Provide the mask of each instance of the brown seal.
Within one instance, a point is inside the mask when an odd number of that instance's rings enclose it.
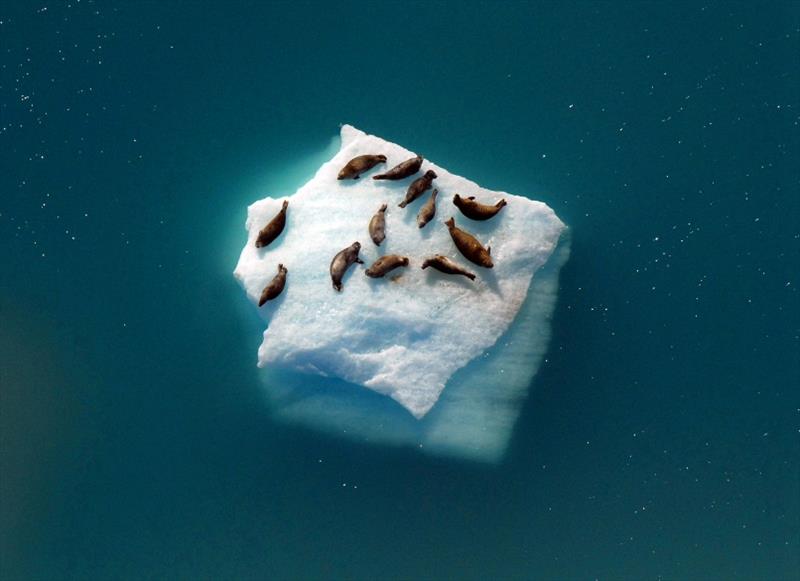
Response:
[[[370,220],[368,227],[369,234],[374,243],[379,247],[385,238],[385,213],[388,205],[384,203]]]
[[[342,168],[338,174],[338,180],[349,179],[358,179],[360,174],[369,170],[380,163],[385,163],[387,159],[385,155],[361,155],[352,159]]]
[[[453,203],[461,210],[462,214],[471,219],[476,220],[488,220],[497,214],[501,209],[507,205],[506,199],[502,199],[493,205],[482,204],[475,201],[475,197],[471,196],[467,198],[462,198],[456,193],[453,199]]]
[[[330,273],[334,289],[338,291],[342,291],[342,279],[348,268],[354,263],[364,264],[358,255],[361,247],[360,243],[356,241],[350,246],[342,250],[335,255],[330,265]]]
[[[286,212],[289,203],[287,199],[283,201],[282,208],[264,228],[259,233],[254,244],[258,248],[264,247],[268,245],[280,235],[284,229],[286,221]]]
[[[417,218],[418,227],[422,228],[434,218],[436,210],[436,198],[438,194],[438,189],[434,189],[429,199],[420,209]]]
[[[397,255],[386,255],[377,259],[365,272],[366,275],[373,278],[379,278],[384,276],[393,269],[403,266],[408,266],[410,260],[406,257]]]
[[[272,280],[263,290],[259,300],[258,305],[260,307],[270,300],[274,299],[280,295],[284,289],[286,281],[287,270],[283,264],[278,264],[278,272]]]
[[[475,279],[476,275],[460,266],[456,263],[447,257],[442,255],[436,255],[424,261],[421,268],[424,269],[430,266],[439,271],[447,274],[462,275],[467,277],[471,280]]]
[[[384,173],[373,176],[373,180],[401,180],[418,172],[423,161],[423,157],[417,156],[417,157],[409,159],[401,163]]]
[[[426,191],[432,187],[432,182],[438,175],[432,170],[428,170],[425,174],[411,183],[408,189],[404,200],[399,205],[399,207],[403,208],[405,207],[419,197]]]
[[[480,266],[487,268],[493,268],[493,263],[490,255],[491,247],[484,248],[482,244],[473,236],[467,232],[456,227],[453,216],[445,222],[456,246],[463,256],[472,262]]]

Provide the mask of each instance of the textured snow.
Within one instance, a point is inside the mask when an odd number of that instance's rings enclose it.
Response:
[[[344,380],[393,398],[419,419],[430,411],[456,372],[484,355],[509,328],[526,299],[532,281],[556,249],[564,225],[547,205],[519,196],[487,190],[466,179],[450,173],[426,159],[418,175],[398,181],[374,181],[371,177],[411,157],[416,153],[346,125],[341,130],[341,149],[331,160],[320,167],[313,179],[290,196],[286,230],[267,248],[258,249],[253,245],[258,232],[279,210],[283,198],[265,198],[248,207],[248,238],[234,273],[254,304],[277,270],[278,262],[289,268],[284,294],[259,310],[269,323],[258,351],[258,364],[275,372],[290,370]],[[430,168],[438,174],[433,186],[440,190],[435,218],[421,231],[416,225],[416,214],[430,192],[402,209],[398,207],[410,182]],[[458,226],[474,234],[485,246],[491,246],[495,268],[485,269],[472,264],[460,255],[442,222],[453,215]],[[328,269],[333,255],[355,241],[361,242],[364,265],[354,265],[345,277],[343,293],[333,290]],[[466,219],[451,202],[455,192],[491,204],[504,197],[509,204],[496,217],[482,223]],[[349,159],[366,153],[386,154],[388,160],[354,181],[337,181],[337,173]],[[423,259],[435,254],[444,254],[477,274],[475,282],[420,267]],[[410,257],[411,265],[379,280],[364,276],[364,271],[378,256],[393,253]],[[385,242],[377,248],[368,236],[367,224],[382,203],[387,203]],[[552,310],[553,298],[546,309],[534,310],[542,324]],[[536,369],[528,362],[520,361],[528,381]],[[484,372],[481,390],[495,389]],[[464,397],[463,390],[453,384],[453,397]],[[331,390],[345,383],[326,381]],[[459,383],[470,384],[469,376]]]

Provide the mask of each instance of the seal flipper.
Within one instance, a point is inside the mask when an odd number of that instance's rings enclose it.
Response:
[[[465,199],[469,200],[475,200],[475,196],[470,196]]]

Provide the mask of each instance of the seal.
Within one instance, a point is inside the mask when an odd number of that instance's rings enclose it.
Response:
[[[428,170],[425,174],[412,182],[409,186],[404,200],[399,205],[399,207],[403,208],[405,207],[419,197],[426,191],[431,188],[433,179],[438,177],[436,173],[432,170]]]
[[[372,278],[380,278],[384,276],[393,269],[403,266],[408,266],[410,260],[406,257],[397,255],[386,255],[377,259],[365,272],[366,275]]]
[[[350,160],[338,173],[338,180],[349,179],[358,179],[361,173],[368,171],[380,163],[385,163],[387,159],[385,155],[361,155]]]
[[[438,189],[434,189],[428,201],[421,207],[417,217],[417,224],[420,229],[424,227],[429,222],[434,218],[436,210],[436,198],[438,194]]]
[[[268,245],[280,235],[284,229],[286,222],[286,213],[289,202],[287,200],[283,200],[282,208],[262,230],[260,230],[255,242],[255,246],[259,249]]]
[[[439,271],[447,274],[462,275],[473,281],[477,275],[465,269],[447,257],[442,255],[436,255],[432,257],[425,259],[421,268],[424,269],[430,266]]]
[[[403,179],[417,173],[421,166],[423,159],[421,156],[417,156],[401,163],[384,173],[373,176],[373,180],[398,180]]]
[[[334,290],[342,291],[342,279],[348,268],[354,263],[364,264],[358,255],[361,247],[360,243],[356,241],[350,246],[342,250],[335,255],[330,265],[330,273]]]
[[[475,201],[475,197],[471,196],[467,198],[462,198],[456,193],[453,199],[454,205],[458,207],[465,216],[471,219],[483,221],[491,218],[497,214],[501,209],[507,205],[506,199],[502,199],[493,205],[482,204]]]
[[[288,271],[283,264],[278,264],[278,272],[272,280],[263,290],[258,303],[259,307],[263,306],[267,301],[274,299],[280,295],[284,289],[286,281],[286,276]]]
[[[374,243],[379,247],[385,238],[385,213],[388,205],[384,203],[370,220],[368,227],[370,236]]]
[[[487,268],[492,268],[493,264],[490,253],[491,247],[484,248],[482,244],[473,236],[469,233],[456,227],[453,216],[445,222],[456,246],[463,256],[475,264]]]

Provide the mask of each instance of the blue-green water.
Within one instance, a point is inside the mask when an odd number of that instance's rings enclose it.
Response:
[[[800,158],[800,10],[797,3],[648,4],[382,3],[318,4],[73,2],[1,3],[0,12],[0,578],[302,578],[797,579],[800,568]],[[340,123],[349,123],[413,149],[486,187],[529,195],[550,204],[572,229],[572,255],[563,271],[550,353],[533,386],[503,464],[487,466],[350,442],[273,422],[254,361],[263,325],[230,274],[243,244],[245,205],[268,193],[289,194],[323,158]]]

